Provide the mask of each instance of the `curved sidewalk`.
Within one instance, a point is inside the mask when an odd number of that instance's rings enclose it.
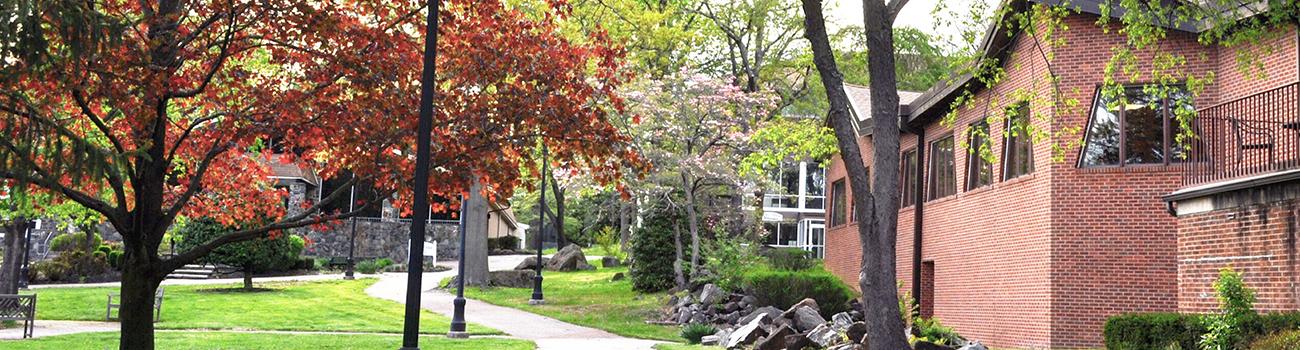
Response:
[[[514,337],[534,341],[540,350],[650,350],[654,345],[663,342],[622,337],[602,330],[571,324],[551,318],[516,309],[498,306],[468,298],[466,306],[466,321],[496,329]],[[421,306],[425,309],[449,316],[453,313],[454,295],[436,288],[436,283],[444,278],[456,275],[453,271],[423,274]],[[368,295],[400,302],[405,302],[406,274],[386,274],[366,291]],[[513,268],[523,257],[519,256],[493,256],[489,264],[491,270],[504,270]]]

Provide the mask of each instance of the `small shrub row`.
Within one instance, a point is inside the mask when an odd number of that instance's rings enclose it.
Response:
[[[766,268],[758,268],[745,273],[742,290],[747,294],[756,297],[758,305],[767,305],[785,309],[805,298],[811,298],[817,301],[822,315],[831,315],[850,310],[850,301],[856,296],[854,291],[836,276],[830,272],[823,269],[810,269],[799,271],[791,271]]]
[[[381,270],[393,265],[394,263],[391,259],[385,258],[381,258],[379,259],[367,260],[359,262],[355,266],[355,271],[365,274],[374,274]]]
[[[1137,349],[1163,349],[1176,342],[1183,349],[1200,349],[1199,343],[1204,335],[1209,331],[1207,326],[1210,315],[1167,313],[1147,313],[1143,314],[1128,314],[1111,317],[1104,325],[1103,333],[1107,348],[1114,350]],[[1247,317],[1238,329],[1245,339],[1249,340],[1286,330],[1300,329],[1300,312],[1263,314]]]
[[[790,248],[776,248],[768,250],[764,253],[772,267],[779,270],[796,271],[812,269],[816,266],[817,260],[812,258],[809,252],[799,248]]]

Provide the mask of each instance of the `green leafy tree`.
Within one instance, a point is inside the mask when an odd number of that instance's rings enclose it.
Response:
[[[281,232],[270,234],[259,238],[223,245],[199,260],[208,263],[230,265],[238,268],[243,272],[244,290],[254,290],[252,279],[256,273],[288,268],[293,265],[302,249],[302,244],[295,244],[293,237],[286,233]],[[209,241],[220,237],[239,228],[225,226],[212,219],[197,219],[190,221],[178,230],[185,239],[177,243],[179,250],[186,251]]]

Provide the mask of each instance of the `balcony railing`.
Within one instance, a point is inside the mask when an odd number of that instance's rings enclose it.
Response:
[[[765,194],[763,200],[763,206],[769,208],[784,208],[807,209],[824,209],[825,203],[825,196],[820,196],[808,195],[802,197],[804,202],[800,207],[800,195],[770,194]]]
[[[1289,84],[1199,110],[1192,126],[1196,136],[1193,141],[1187,142],[1189,151],[1185,162],[1184,185],[1189,186],[1242,178],[1300,168],[1300,112],[1300,84]]]

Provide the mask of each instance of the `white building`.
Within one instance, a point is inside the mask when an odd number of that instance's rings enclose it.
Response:
[[[764,244],[773,247],[791,247],[800,248],[811,252],[814,257],[820,258],[824,255],[825,237],[825,211],[826,205],[825,186],[826,172],[816,161],[786,162],[779,170],[772,173],[772,180],[779,185],[779,192],[765,194],[763,200],[763,224],[768,234],[764,239]]]

